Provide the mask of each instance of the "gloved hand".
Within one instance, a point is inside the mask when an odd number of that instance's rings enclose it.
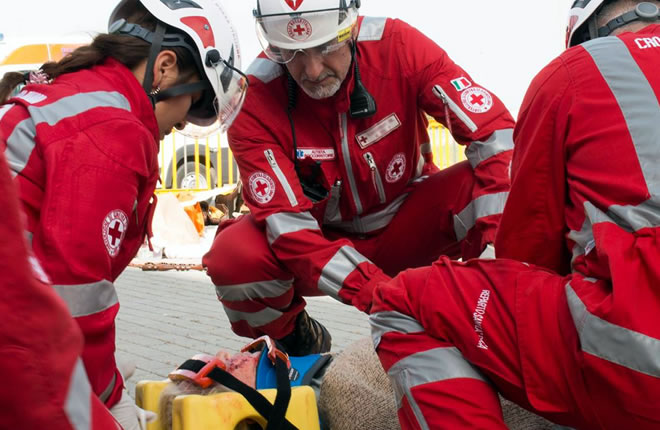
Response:
[[[491,244],[487,244],[486,248],[484,249],[479,257],[481,259],[494,259],[496,258],[495,253],[495,249],[493,245]]]
[[[123,390],[121,400],[110,409],[110,411],[116,420],[117,420],[124,430],[146,430],[147,423],[154,421],[158,416],[153,412],[145,410],[137,406],[126,390]]]

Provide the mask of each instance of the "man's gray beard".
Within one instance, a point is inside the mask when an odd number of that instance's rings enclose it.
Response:
[[[315,86],[314,89],[309,89],[305,86],[301,86],[304,92],[310,97],[318,100],[328,98],[333,96],[337,93],[341,86],[341,81],[336,80],[330,85],[323,86],[319,85]]]

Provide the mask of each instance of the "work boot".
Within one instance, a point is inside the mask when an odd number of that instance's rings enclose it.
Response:
[[[304,309],[296,318],[295,326],[293,332],[279,340],[288,354],[292,356],[302,356],[329,352],[331,348],[331,336],[327,329],[320,323],[309,316]]]

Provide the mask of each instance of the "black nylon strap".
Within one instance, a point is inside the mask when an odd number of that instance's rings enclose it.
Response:
[[[206,90],[211,90],[211,87],[209,83],[205,81],[200,81],[192,83],[177,85],[169,88],[154,95],[153,96],[154,104],[164,100],[175,97],[185,94],[198,92],[202,92]]]
[[[153,95],[151,95],[154,76],[153,68],[157,57],[161,49],[161,45],[165,34],[165,27],[162,23],[158,22],[151,46],[150,50],[149,57],[145,71],[145,75],[143,83],[143,87],[152,102],[154,108],[156,102]]]
[[[246,399],[255,409],[260,414],[268,421],[267,430],[281,429],[282,430],[299,430],[294,425],[285,418],[286,410],[287,410],[291,392],[286,365],[278,358],[277,362],[282,364],[279,371],[276,362],[276,372],[278,384],[278,392],[275,400],[275,404],[271,404],[264,396],[255,389],[247,385],[226,371],[216,367],[208,373],[207,377],[243,395]],[[208,363],[200,360],[189,359],[178,368],[180,369],[198,372]],[[285,384],[281,383],[281,372],[286,380]]]
[[[288,369],[285,363],[281,358],[277,357],[275,363],[277,387],[277,393],[272,413],[265,430],[284,430],[285,416],[291,397],[291,389],[288,374]],[[267,353],[265,351],[261,353]]]

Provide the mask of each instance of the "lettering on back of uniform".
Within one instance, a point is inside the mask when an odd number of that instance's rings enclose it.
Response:
[[[360,133],[355,136],[357,142],[362,149],[364,149],[378,142],[401,126],[401,122],[395,113],[393,113],[388,116],[368,129]]]

